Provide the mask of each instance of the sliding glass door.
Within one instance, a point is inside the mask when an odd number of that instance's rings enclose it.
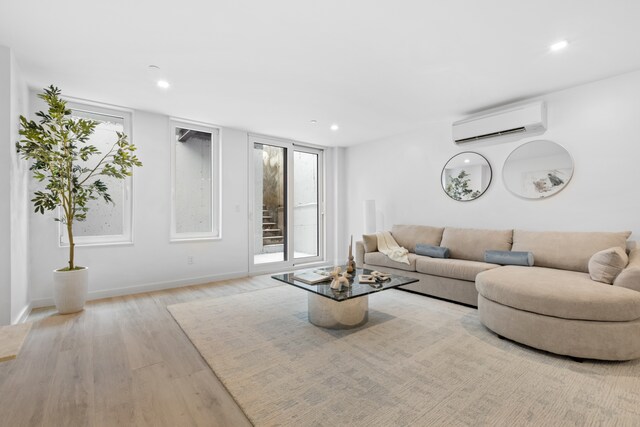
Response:
[[[250,137],[251,161],[250,160],[251,208],[250,224],[251,246],[250,262],[252,271],[269,271],[322,260],[323,256],[322,163],[322,151],[289,142],[259,137]]]

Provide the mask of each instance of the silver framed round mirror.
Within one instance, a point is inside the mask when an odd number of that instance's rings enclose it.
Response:
[[[514,149],[505,161],[502,172],[504,184],[509,191],[517,196],[528,199],[537,199],[550,197],[564,189],[571,179],[574,171],[574,160],[565,148],[554,142],[546,140],[534,140],[526,143]]]
[[[492,180],[492,169],[486,158],[478,153],[474,152],[461,152],[450,158],[443,168],[441,175],[441,184],[444,191],[451,199],[458,201],[471,201],[476,199],[486,192]]]

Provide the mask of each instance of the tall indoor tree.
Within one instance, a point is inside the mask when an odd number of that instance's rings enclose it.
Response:
[[[69,242],[69,255],[67,267],[55,271],[72,271],[82,269],[75,264],[74,222],[83,221],[87,218],[90,200],[102,199],[108,203],[113,203],[103,177],[122,179],[132,175],[133,168],[142,164],[135,154],[136,147],[129,142],[126,134],[120,131],[108,152],[102,152],[90,142],[90,138],[99,122],[92,120],[74,117],[59,89],[52,85],[37,96],[48,104],[48,110],[35,113],[39,120],[30,120],[20,115],[20,130],[21,140],[15,144],[21,157],[31,162],[30,168],[35,179],[43,184],[34,194],[33,202],[36,212],[44,213],[61,207],[61,214],[54,219],[64,224]],[[89,159],[98,159],[90,163]]]

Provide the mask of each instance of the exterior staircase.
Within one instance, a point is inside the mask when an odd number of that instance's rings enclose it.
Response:
[[[277,219],[274,218],[272,213],[263,206],[262,223],[263,245],[264,252],[276,252],[282,249],[284,242],[284,238],[282,230],[278,228]]]

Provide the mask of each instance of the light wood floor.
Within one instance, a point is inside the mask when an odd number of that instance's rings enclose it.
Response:
[[[243,426],[251,424],[166,309],[166,305],[278,286],[268,275],[210,284],[100,300],[89,302],[82,313],[58,316],[53,308],[34,311],[29,318],[34,324],[17,360],[0,363],[0,426],[103,426],[128,425],[171,426]]]

